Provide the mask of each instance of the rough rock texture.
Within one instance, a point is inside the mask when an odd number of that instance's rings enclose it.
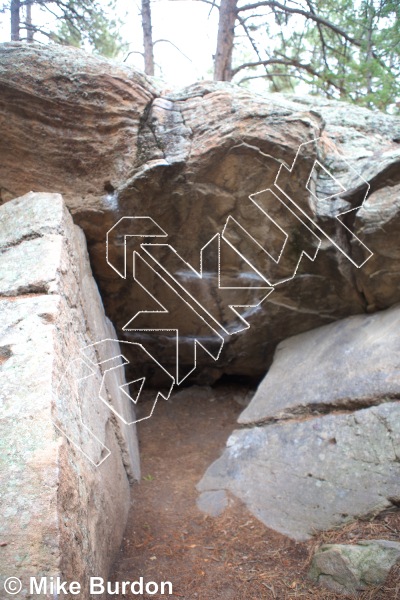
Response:
[[[367,227],[361,211],[348,213],[344,219],[347,229],[335,218],[339,213],[361,205],[369,181],[376,211],[398,197],[400,119],[337,102],[270,94],[256,97],[230,84],[200,83],[179,92],[160,92],[147,79],[125,66],[89,56],[69,48],[14,44],[0,46],[0,121],[4,123],[0,144],[0,189],[3,202],[30,189],[61,192],[87,237],[92,264],[108,313],[121,337],[143,343],[174,376],[176,333],[179,329],[180,378],[193,369],[195,338],[215,357],[224,342],[218,361],[199,349],[196,372],[199,383],[211,383],[223,374],[262,376],[279,340],[356,313],[384,308],[400,300],[395,251],[389,261],[378,221]],[[110,234],[108,259],[123,275],[125,235],[134,234],[145,237],[127,237],[127,279],[121,277],[105,262],[105,239],[107,231],[123,217],[152,217],[167,236],[153,238],[161,230],[125,220]],[[142,286],[132,283],[132,252],[134,248],[171,283],[177,294],[141,260],[136,275]],[[220,266],[218,240],[213,240],[203,255],[204,276],[200,278],[184,261],[199,270],[201,249],[217,234],[223,235]],[[255,306],[266,294],[264,277],[273,284],[289,279],[296,270],[302,251],[306,252],[292,281],[281,283],[261,306]],[[250,332],[230,335],[244,326],[229,305],[246,305],[238,311],[249,318]],[[369,250],[352,237],[350,229],[360,236],[375,255],[360,269],[356,268],[369,256]],[[166,248],[140,247],[141,242],[171,244],[182,260]],[[394,237],[399,214],[397,208],[390,208],[390,232]],[[280,166],[284,166],[279,182],[284,193],[273,186]],[[218,291],[218,268],[222,275],[221,286],[242,289]],[[288,195],[300,206],[292,212],[287,207]],[[289,172],[300,145],[305,143],[293,170]],[[169,329],[161,335],[143,329]],[[333,174],[336,180],[315,163],[315,159]],[[169,312],[161,313],[158,299]],[[280,198],[264,190],[273,188]],[[158,313],[138,313],[139,309]]]
[[[320,547],[314,555],[309,573],[310,578],[337,593],[350,594],[355,594],[360,591],[366,590],[370,587],[384,583],[391,568],[400,561],[400,543],[386,540],[370,540],[368,541],[360,541],[355,545],[328,544]]]
[[[200,493],[227,489],[244,501],[254,515],[268,526],[296,539],[305,540],[316,531],[328,529],[357,517],[373,514],[398,503],[400,495],[400,357],[398,345],[400,307],[394,307],[385,312],[363,317],[356,316],[287,340],[278,347],[273,364],[250,404],[238,420],[250,426],[265,421],[270,423],[233,432],[221,457],[210,466],[198,486]]]
[[[118,185],[127,177],[136,159],[137,149],[135,141],[140,127],[140,120],[147,105],[154,97],[155,93],[147,79],[124,65],[118,65],[72,49],[41,45],[32,47],[16,44],[1,44],[1,112],[2,133],[0,148],[2,177],[1,186],[2,199],[6,200],[31,190],[60,191],[71,208],[95,209],[98,217],[102,209],[108,210],[107,192],[111,194],[111,181]],[[16,126],[10,126],[11,119]]]
[[[72,221],[60,195],[32,193],[0,206],[0,416],[0,510],[2,517],[0,525],[0,588],[7,576],[19,577],[24,584],[19,598],[32,597],[27,593],[28,577],[57,576],[84,584],[92,574],[105,577],[122,538],[130,501],[130,482],[140,477],[137,443],[134,426],[126,427],[98,397],[104,374],[110,363],[98,366],[100,362],[120,354],[118,344],[106,342],[97,347],[91,344],[107,339],[115,339],[116,335],[111,323],[106,319],[97,287],[91,275],[83,232]],[[108,374],[105,393],[115,409],[134,420],[132,406],[119,388],[125,381],[120,358],[113,361],[114,370]],[[79,352],[86,347],[84,355]]]
[[[373,256],[356,275],[357,284],[371,307],[381,309],[391,305],[398,301],[400,290],[400,251],[399,236],[400,224],[399,220],[400,208],[400,184],[384,187],[371,194],[357,214],[355,225],[359,236],[374,252]]]
[[[246,410],[240,415],[239,423],[251,424],[315,412],[327,412],[333,410],[348,410],[381,403],[400,396],[400,307],[396,306],[367,317],[362,315],[352,317],[288,339],[278,345],[272,365]]]

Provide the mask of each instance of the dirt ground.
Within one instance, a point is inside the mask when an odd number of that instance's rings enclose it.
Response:
[[[248,390],[226,386],[215,390],[194,388],[175,393],[169,401],[159,401],[152,417],[139,424],[139,434],[142,464],[142,482],[133,487],[133,501],[125,537],[109,581],[137,581],[141,575],[146,581],[170,581],[173,585],[173,595],[120,595],[119,598],[181,598],[187,600],[265,600],[298,598],[318,600],[332,600],[342,597],[317,586],[307,579],[308,566],[314,549],[322,543],[343,542],[349,543],[365,538],[400,540],[400,511],[389,512],[370,520],[354,522],[334,531],[321,533],[307,543],[297,543],[265,527],[250,514],[243,504],[231,497],[229,506],[221,516],[214,518],[201,513],[196,505],[197,492],[195,487],[206,469],[222,452],[227,438],[236,426],[237,415],[244,409],[237,401],[245,397]],[[385,585],[359,595],[358,600],[385,600],[400,599],[400,567],[394,567]]]

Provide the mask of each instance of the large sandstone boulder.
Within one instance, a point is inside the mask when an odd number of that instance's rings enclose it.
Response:
[[[248,427],[233,432],[221,457],[209,467],[197,488],[202,492],[228,490],[241,499],[258,518],[268,526],[297,540],[305,540],[317,531],[328,529],[358,517],[377,514],[384,509],[398,504],[400,496],[400,350],[399,344],[400,307],[396,307],[370,316],[355,316],[284,341],[278,346],[272,366],[250,404],[238,419]]]
[[[155,96],[155,91],[147,79],[127,66],[109,62],[70,48],[53,46],[7,43],[1,45],[1,93],[0,108],[2,136],[0,140],[1,172],[1,197],[2,202],[31,190],[61,192],[71,209],[94,210],[98,218],[103,208],[107,214],[113,186],[121,185],[129,175],[137,155],[136,141],[142,116],[147,106]]]
[[[63,579],[82,582],[82,597],[88,597],[83,587],[92,574],[106,577],[122,538],[130,502],[130,483],[140,477],[137,441],[134,425],[124,424],[135,420],[132,404],[122,390],[125,380],[115,330],[105,315],[100,296],[90,270],[84,235],[73,223],[60,195],[32,193],[9,202],[0,208],[0,482],[1,491],[0,500],[0,588],[7,577],[19,577],[23,586],[18,598],[32,597],[28,591],[29,577],[59,576]],[[102,388],[108,404],[98,397]],[[107,372],[113,357],[113,370]]]
[[[32,189],[63,193],[76,221],[86,232],[92,265],[107,309],[121,339],[142,342],[179,382],[193,369],[198,381],[211,383],[224,374],[257,377],[264,375],[278,341],[353,314],[384,308],[400,300],[396,274],[386,260],[387,254],[355,210],[363,201],[369,181],[377,202],[392,202],[399,179],[400,119],[337,102],[275,95],[255,96],[231,84],[199,83],[179,92],[163,91],[129,67],[87,55],[74,49],[11,43],[0,46],[0,120],[4,123],[0,145],[0,185],[2,202]],[[375,291],[383,261],[391,273],[384,293]],[[251,327],[250,331],[238,333],[247,326],[230,307],[235,305]],[[136,259],[134,283],[132,251],[137,249],[144,260]],[[392,209],[391,223],[395,231],[399,211]],[[345,228],[337,218],[338,214],[350,210],[344,218]],[[371,261],[370,252],[374,253],[374,266],[364,272]],[[269,296],[269,283],[278,284]]]

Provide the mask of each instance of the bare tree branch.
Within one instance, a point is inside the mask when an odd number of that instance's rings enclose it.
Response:
[[[260,61],[262,61],[262,57],[254,40],[250,33],[250,32],[245,22],[240,15],[238,15],[238,19],[240,24],[245,32],[247,37],[250,42],[251,45],[259,60]],[[268,76],[268,70],[267,65],[264,65],[266,76]],[[276,86],[272,76],[271,78],[272,83],[276,89]]]
[[[274,65],[279,64],[286,65],[294,65],[290,60],[286,59],[273,58],[269,58],[269,59],[251,62],[244,63],[233,69],[232,70],[232,77],[242,70],[248,68],[254,68],[258,66]]]
[[[292,58],[286,57],[282,55],[284,58],[272,58],[261,61],[259,61],[244,63],[232,70],[233,76],[242,70],[246,68],[253,68],[258,66],[273,65],[279,65],[291,66],[304,71],[317,78],[322,78],[330,85],[343,92],[345,91],[339,84],[329,79],[328,80],[315,70],[311,65],[302,63],[296,59]]]
[[[321,26],[321,23],[317,22],[316,24],[317,26],[318,32],[320,39],[322,50],[323,59],[325,64],[326,68],[330,68],[328,66],[326,50],[327,46],[326,44],[323,30]],[[313,6],[311,0],[306,0],[307,4],[309,7],[310,11],[312,14],[316,14]]]
[[[138,54],[143,57],[144,56],[143,52],[137,51],[130,51],[124,59],[123,62],[127,62],[126,61],[129,57],[130,55],[134,54]]]
[[[281,77],[286,77],[291,78],[298,79],[307,83],[311,83],[304,78],[304,77],[299,74],[289,73],[276,72],[272,72],[272,73],[249,76],[243,78],[238,82],[238,86],[245,82],[251,80],[264,78]]]
[[[171,45],[183,55],[188,61],[193,62],[190,58],[179,49],[179,47],[169,40],[165,39],[159,39],[154,42],[154,46],[158,43],[160,42],[167,43]]]

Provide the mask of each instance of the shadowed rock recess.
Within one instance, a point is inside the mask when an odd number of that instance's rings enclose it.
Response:
[[[100,534],[117,548],[126,515],[129,482],[138,472],[135,442],[103,403],[92,425],[100,428],[97,438],[112,451],[113,469],[86,473],[86,461],[73,470],[66,448],[39,419],[40,412],[58,414],[59,424],[75,423],[72,433],[82,443],[80,420],[72,419],[51,396],[69,358],[83,346],[109,338],[141,343],[157,362],[161,377],[144,351],[140,362],[125,346],[128,382],[150,376],[157,388],[173,377],[193,383],[212,385],[225,375],[260,380],[271,367],[239,423],[246,427],[233,433],[222,457],[209,469],[199,486],[204,511],[213,502],[223,511],[226,489],[234,493],[266,524],[297,539],[306,539],[316,531],[399,504],[399,444],[400,160],[400,118],[325,99],[277,94],[256,95],[230,84],[201,82],[179,91],[162,90],[153,81],[129,67],[66,47],[8,43],[0,45],[0,220],[6,236],[0,246],[2,333],[0,368],[10,378],[5,403],[8,418],[17,419],[16,431],[5,431],[8,448],[32,436],[31,451],[17,445],[18,477],[8,499],[7,527],[16,528],[15,497],[21,504],[41,494],[37,473],[48,486],[52,507],[31,546],[42,538],[55,566],[61,560],[77,565],[73,577],[80,578],[80,553],[74,546],[92,548],[100,576],[108,561],[95,542]],[[121,403],[119,370],[109,392],[109,405]],[[110,322],[106,319],[86,258],[83,231],[86,237],[91,266]],[[59,550],[72,529],[83,533],[64,554]],[[90,532],[80,526],[93,503]],[[57,511],[67,519],[57,538]],[[118,490],[119,503],[110,511],[112,490]],[[26,414],[26,388],[31,389],[30,412]],[[62,397],[69,381],[65,380],[55,397]],[[61,194],[79,230],[62,206]],[[102,449],[88,445],[88,452],[96,456]],[[102,367],[98,355],[96,377],[101,379]],[[46,379],[36,398],[35,383]],[[14,380],[8,372],[20,360]],[[59,477],[66,490],[57,496]],[[58,497],[71,504],[59,507]]]

